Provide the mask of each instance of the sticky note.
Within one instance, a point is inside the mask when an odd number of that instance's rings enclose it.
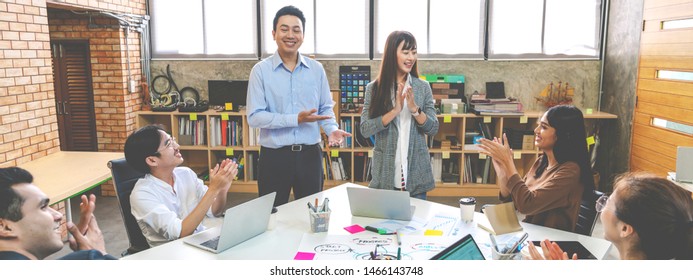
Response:
[[[517,151],[513,151],[513,159],[521,159],[521,152]]]
[[[333,150],[335,149],[331,150],[331,157],[339,157],[339,151],[337,150]]]
[[[369,150],[368,153],[368,157],[371,158],[373,157],[373,150]]]
[[[294,260],[313,260],[315,256],[315,253],[307,252],[297,252],[294,258]]]
[[[233,156],[234,152],[234,149],[232,148],[226,148],[226,156]]]
[[[197,113],[190,113],[189,117],[191,121],[196,121],[197,119]]]
[[[442,122],[447,123],[451,123],[452,119],[451,115],[444,115],[444,121]]]
[[[443,231],[439,230],[434,230],[428,229],[430,230],[426,230],[424,234],[426,236],[441,236],[443,235]]]
[[[225,110],[233,110],[233,104],[229,102],[230,103],[225,103]]]
[[[591,108],[587,108],[586,110],[586,114],[589,114],[587,115],[592,114],[593,114],[593,109]]]
[[[483,121],[485,123],[491,123],[491,117],[489,116],[484,116]]]
[[[479,159],[485,159],[488,157],[484,154],[479,153],[481,154],[479,154]]]
[[[229,118],[229,115],[226,113],[222,113],[221,115],[221,119],[223,120],[227,120],[228,122]]]
[[[448,151],[443,151],[442,154],[442,158],[445,159],[449,159],[450,157],[450,152]]]
[[[527,123],[528,121],[528,117],[526,116],[521,116],[519,121],[521,122],[519,123]]]
[[[595,139],[594,136],[589,136],[591,137],[587,137],[586,142],[587,140],[587,145],[589,146],[594,144],[595,143]]]
[[[365,231],[365,229],[359,225],[357,224],[354,225],[346,227],[344,227],[345,230],[352,234],[358,233],[364,231]]]

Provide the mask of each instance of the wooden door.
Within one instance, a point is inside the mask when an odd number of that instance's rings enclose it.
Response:
[[[95,123],[94,103],[90,62],[89,43],[85,40],[69,40],[64,41],[51,41],[53,64],[55,96],[61,150],[68,151],[97,151],[97,143]]]
[[[666,176],[668,172],[675,171],[676,153],[677,146],[693,146],[693,1],[667,0],[644,0],[643,29],[640,48],[640,62],[633,124],[630,167],[631,171],[649,171],[661,176]]]

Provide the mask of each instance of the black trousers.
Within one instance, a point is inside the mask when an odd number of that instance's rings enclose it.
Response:
[[[273,192],[277,192],[275,199],[274,206],[278,206],[288,202],[290,192],[293,186],[294,198],[299,199],[320,192],[323,188],[322,150],[319,145],[295,145],[274,149],[261,146],[259,162],[258,189],[260,196]]]

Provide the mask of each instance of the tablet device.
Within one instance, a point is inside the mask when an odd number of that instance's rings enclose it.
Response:
[[[572,258],[573,253],[577,253],[578,259],[598,259],[594,255],[579,242],[577,241],[550,241],[556,243],[562,250],[568,254],[569,258]],[[540,241],[532,241],[533,244],[540,247]]]
[[[471,235],[468,234],[456,242],[437,254],[430,259],[433,260],[486,260],[483,254],[480,250],[477,244]]]

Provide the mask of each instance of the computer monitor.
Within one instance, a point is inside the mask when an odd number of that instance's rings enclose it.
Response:
[[[246,106],[246,99],[248,88],[248,80],[208,80],[209,104],[213,106],[220,106],[225,107],[225,103],[232,103],[233,111],[238,111],[240,106]]]
[[[486,82],[486,98],[489,99],[502,99],[506,98],[504,86],[504,82]]]

